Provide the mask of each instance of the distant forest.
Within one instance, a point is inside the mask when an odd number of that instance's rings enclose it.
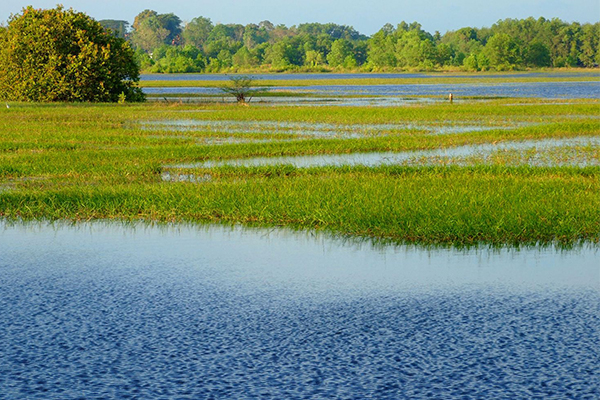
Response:
[[[265,71],[270,72],[295,71],[431,71],[435,70],[500,71],[550,67],[560,68],[567,67],[594,68],[600,64],[600,23],[589,24],[567,23],[558,19],[533,18],[500,20],[489,28],[466,27],[440,35],[439,31],[432,34],[422,29],[420,24],[402,22],[395,26],[388,23],[372,36],[365,36],[350,26],[334,24],[307,23],[289,27],[265,21],[255,24],[213,24],[211,20],[200,16],[185,24],[175,14],[160,14],[151,10],[146,10],[137,15],[131,27],[127,21],[105,20],[98,21],[117,36],[126,38],[135,50],[137,59],[143,72],[164,73]]]

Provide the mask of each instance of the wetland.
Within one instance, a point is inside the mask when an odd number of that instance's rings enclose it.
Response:
[[[413,243],[444,243],[448,244],[569,243],[599,240],[598,217],[599,100],[570,98],[565,102],[524,98],[418,103],[400,107],[327,107],[260,105],[241,107],[232,104],[162,102],[116,106],[79,104],[56,105],[16,104],[2,112],[0,147],[0,214],[7,219],[113,219],[185,222],[216,222],[315,229],[343,235]]]
[[[215,226],[126,224],[97,221],[82,223],[17,222],[0,224],[0,382],[3,398],[73,399],[78,398],[283,398],[296,399],[329,398],[359,399],[438,398],[595,398],[600,390],[597,369],[600,326],[598,248],[587,244],[566,250],[552,246],[532,248],[477,248],[465,249],[373,244],[367,241],[342,239],[306,231]]]
[[[364,95],[352,91],[299,94],[318,80],[330,87],[333,80],[373,87],[369,79],[398,80],[399,76],[264,76],[286,90],[284,101],[261,101],[242,107],[211,96],[136,104],[55,104],[13,103],[0,114],[0,399],[153,398],[382,398],[468,398],[528,399],[595,398],[600,394],[600,377],[597,373],[600,323],[600,102],[595,74],[512,74],[478,76],[488,88],[522,86],[517,92],[459,97],[452,105],[441,96],[393,92]],[[415,74],[413,84],[473,86],[468,75],[449,77]],[[176,96],[186,97],[185,87],[200,87],[196,77],[170,76]],[[530,83],[550,85],[553,95],[523,95]],[[207,76],[207,87],[223,81]],[[570,93],[560,81],[579,88]]]

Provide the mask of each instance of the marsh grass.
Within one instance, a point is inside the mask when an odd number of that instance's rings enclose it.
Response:
[[[269,87],[295,87],[318,86],[357,85],[394,85],[417,84],[487,84],[510,83],[556,82],[557,78],[553,76],[542,76],[528,75],[512,76],[508,74],[491,74],[485,72],[484,76],[471,75],[471,76],[444,74],[432,74],[428,77],[424,78],[407,77],[389,78],[347,78],[341,79],[333,76],[329,79],[261,79],[256,81],[260,86]],[[140,87],[213,87],[217,88],[223,85],[223,81],[211,80],[144,80],[140,81]],[[600,78],[592,73],[580,73],[575,76],[568,76],[560,77],[560,81],[567,82],[598,82]]]
[[[343,235],[378,238],[398,242],[461,244],[519,244],[600,242],[600,167],[537,167],[522,164],[538,155],[514,151],[496,155],[490,166],[473,159],[471,165],[353,167],[349,166],[298,168],[288,165],[257,167],[225,167],[180,171],[168,165],[240,158],[311,154],[337,154],[377,151],[400,151],[447,148],[462,145],[547,138],[600,137],[598,103],[572,101],[567,104],[551,104],[542,101],[504,99],[483,103],[386,108],[240,107],[230,105],[147,104],[143,105],[48,105],[16,104],[0,114],[0,215],[12,219],[107,219],[160,221],[221,222],[317,229]],[[296,138],[281,132],[236,133],[196,131],[183,133],[164,129],[149,131],[139,126],[138,121],[178,120],[184,118],[218,121],[279,121],[349,125],[416,122],[447,124],[480,123],[503,128],[434,136],[415,130],[390,132],[386,135],[351,139]],[[581,146],[574,149],[556,149],[543,154],[550,164],[582,158],[598,159],[598,146]],[[194,175],[203,179],[162,180],[165,173]],[[211,139],[253,139],[255,142],[210,144]]]

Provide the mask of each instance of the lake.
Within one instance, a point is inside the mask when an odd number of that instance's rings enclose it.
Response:
[[[567,250],[555,247],[455,249],[389,245],[334,237],[313,232],[200,225],[157,225],[104,223],[1,223],[0,234],[0,399],[101,399],[105,398],[156,399],[346,399],[459,398],[530,399],[597,398],[600,394],[600,282],[599,245],[585,244]]]

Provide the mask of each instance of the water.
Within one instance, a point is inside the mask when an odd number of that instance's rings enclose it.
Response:
[[[278,133],[307,136],[321,138],[359,138],[367,136],[380,136],[390,132],[407,131],[423,131],[429,134],[451,134],[499,129],[512,129],[527,125],[526,123],[513,121],[502,126],[453,123],[431,124],[420,123],[356,124],[337,124],[279,121],[250,121],[185,119],[179,120],[140,121],[142,129],[155,130],[184,131],[203,131],[237,133]]]
[[[457,100],[464,96],[479,97],[507,97],[516,98],[520,97],[550,99],[566,99],[585,98],[596,99],[600,98],[600,82],[532,82],[528,83],[467,84],[423,84],[401,85],[355,85],[333,86],[314,86],[287,88],[291,90],[304,91],[321,95],[337,95],[400,96],[445,96],[452,92]]]
[[[427,249],[409,246],[381,246],[331,238],[315,233],[216,227],[122,225],[97,223],[71,225],[25,224],[0,224],[0,399],[102,399],[106,398],[155,399],[366,399],[454,399],[530,399],[597,398],[600,394],[599,356],[600,334],[600,271],[598,246],[586,245],[569,250],[553,248],[511,249]]]
[[[315,80],[338,79],[422,79],[467,78],[475,80],[481,79],[530,78],[555,78],[560,79],[576,77],[600,77],[600,73],[596,72],[577,73],[579,72],[525,73],[518,72],[514,73],[492,74],[437,74],[415,73],[302,73],[268,74],[249,74],[254,80]],[[236,74],[142,74],[139,78],[143,81],[165,80],[172,81],[186,80],[221,81],[229,81],[231,76],[236,76]]]
[[[281,102],[302,101],[302,104],[321,103],[343,105],[380,105],[384,106],[404,104],[411,101],[420,100],[418,96],[435,96],[442,100],[446,100],[449,93],[453,93],[456,101],[461,101],[461,97],[479,97],[484,98],[495,97],[558,99],[600,99],[600,81],[582,82],[560,81],[561,75],[553,75],[557,80],[550,82],[498,83],[478,83],[476,79],[484,76],[473,77],[473,83],[431,84],[356,85],[321,85],[290,87],[271,87],[270,91],[296,92],[320,97],[314,99],[308,98],[298,99],[256,98],[253,102],[262,101],[279,103]],[[223,92],[218,88],[188,87],[158,87],[154,88],[143,88],[144,92],[151,95],[170,94],[191,95],[217,95]],[[350,99],[327,99],[322,96],[349,96],[372,96],[376,98]],[[405,99],[401,96],[411,96]],[[311,79],[307,74],[306,79]]]
[[[329,106],[333,105],[347,107],[367,106],[386,107],[396,107],[427,103],[438,103],[447,101],[447,97],[439,98],[415,97],[376,96],[368,97],[319,97],[315,96],[305,97],[293,96],[261,97],[254,97],[250,103],[251,105],[304,106]],[[237,103],[234,97],[201,97],[203,95],[209,94],[214,95],[218,93],[208,89],[204,94],[202,88],[196,88],[199,90],[191,89],[194,96],[200,95],[200,97],[195,97],[183,95],[175,97],[171,96],[166,100],[170,102],[193,103],[212,103],[216,102],[229,103]],[[158,88],[153,94],[158,97],[149,97],[148,101],[163,101],[166,99],[159,96],[162,94],[182,94],[181,90],[186,91],[189,89]],[[459,99],[458,102],[463,101]]]
[[[522,151],[535,150],[545,151],[543,150],[581,146],[600,146],[600,137],[578,137],[574,138],[529,140],[514,142],[488,143],[484,144],[459,146],[432,150],[422,150],[398,152],[382,152],[306,155],[294,156],[264,157],[211,161],[196,163],[170,165],[165,168],[212,168],[224,166],[244,166],[291,165],[301,168],[328,166],[348,166],[359,165],[371,167],[385,165],[427,164],[428,162],[438,164],[443,159],[458,164],[464,162],[466,158],[476,156],[481,158],[480,162],[487,162],[492,155],[500,152],[514,150]],[[543,166],[549,166],[570,165],[577,166],[598,165],[598,160],[585,157],[571,157],[564,162],[560,160],[549,160],[545,164],[541,159],[536,163],[534,159],[532,165]]]
[[[345,96],[349,95],[378,96],[387,99],[391,96],[438,96],[446,100],[448,93],[453,93],[456,101],[460,101],[462,97],[496,97],[558,99],[575,99],[579,98],[600,99],[600,82],[532,82],[528,83],[465,84],[419,84],[397,85],[320,85],[296,87],[272,87],[271,91],[279,91],[307,93],[319,96]],[[178,94],[211,95],[223,94],[218,88],[191,87],[158,87],[154,88],[142,88],[146,94]],[[322,98],[315,99],[305,98],[303,102],[323,102],[327,100]],[[330,103],[337,104],[336,100],[331,98]],[[376,99],[367,99],[374,103]],[[277,100],[269,99],[271,103]],[[257,102],[258,97],[252,101]]]

